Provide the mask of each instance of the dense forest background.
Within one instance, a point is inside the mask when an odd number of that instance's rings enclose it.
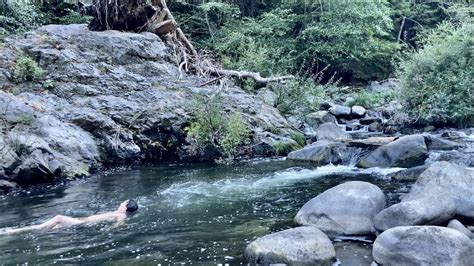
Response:
[[[356,100],[350,104],[359,104],[369,107],[395,99],[402,101],[412,119],[420,123],[473,125],[473,112],[472,78],[474,74],[472,59],[473,43],[473,7],[470,1],[418,1],[380,0],[342,1],[320,0],[316,1],[292,0],[228,0],[224,1],[168,1],[169,6],[183,30],[204,55],[211,58],[227,69],[256,71],[268,76],[272,75],[293,74],[297,78],[289,82],[266,85],[278,96],[275,106],[283,113],[307,113],[318,109],[323,100],[349,87]],[[13,33],[20,33],[43,24],[86,23],[90,18],[79,15],[75,1],[49,0],[38,1],[18,0],[0,0],[0,36]],[[359,89],[374,80],[384,80],[390,78],[398,78],[402,89],[397,92],[371,92]],[[253,93],[263,85],[246,80],[239,85]]]

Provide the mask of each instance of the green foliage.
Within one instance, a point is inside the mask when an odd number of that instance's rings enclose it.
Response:
[[[247,144],[250,132],[247,125],[239,113],[235,113],[228,115],[222,112],[223,109],[220,98],[217,96],[211,99],[200,97],[196,97],[193,101],[191,109],[195,119],[187,129],[187,139],[191,146],[191,153],[197,156],[206,152],[207,150],[215,148],[221,152],[225,158],[232,158],[238,154],[240,146]]]
[[[11,76],[13,81],[18,83],[23,82],[34,81],[38,80],[42,78],[44,73],[42,69],[38,65],[35,60],[30,57],[22,54],[17,57],[13,67]]]
[[[68,14],[62,17],[59,17],[58,20],[59,24],[80,24],[89,23],[92,19],[92,17],[88,16],[83,16],[79,13],[74,11],[70,11]]]
[[[291,136],[291,138],[297,142],[301,147],[304,147],[306,144],[306,140],[303,134],[296,132],[294,132]]]
[[[395,92],[391,90],[377,91],[368,91],[364,90],[360,92],[359,92],[355,95],[353,104],[351,105],[358,105],[362,106],[366,108],[371,108],[383,105],[395,99]]]
[[[13,33],[20,33],[37,27],[41,25],[50,24],[65,24],[88,23],[91,19],[91,17],[81,15],[75,11],[75,3],[69,3],[68,1],[60,0],[39,1],[27,0],[12,0],[5,2],[7,3],[0,8],[0,29],[2,28],[8,32]]]
[[[222,138],[219,143],[225,157],[230,158],[234,157],[237,153],[237,147],[243,144],[246,144],[248,140],[249,132],[248,126],[244,123],[242,118],[239,113],[235,113],[230,115],[227,122],[224,125],[224,133]]]
[[[302,115],[319,110],[320,105],[327,97],[327,91],[329,91],[331,87],[335,87],[338,83],[331,80],[325,85],[317,83],[319,79],[297,76],[295,79],[289,80],[284,83],[280,83],[270,84],[269,87],[277,96],[276,106],[282,114],[302,114]]]
[[[15,1],[8,1],[7,4],[0,9],[0,27],[4,29],[9,32],[19,32],[33,28],[39,25],[41,20],[43,19],[43,15],[40,11],[31,1],[27,0],[19,0]]]
[[[409,55],[407,60],[401,63],[398,73],[402,88],[401,96],[409,113],[414,117],[419,117],[421,122],[440,123],[453,123],[473,125],[474,109],[473,105],[474,99],[472,89],[472,78],[474,74],[473,49],[474,41],[472,37],[474,33],[472,20],[457,26],[450,23],[444,23],[427,35],[422,41],[423,49]]]

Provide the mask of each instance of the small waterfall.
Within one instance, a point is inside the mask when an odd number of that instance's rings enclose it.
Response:
[[[367,151],[364,151],[362,148],[358,147],[346,147],[339,151],[338,151],[340,156],[342,159],[342,163],[343,165],[352,166],[352,167],[356,165],[356,164],[363,156],[367,154]]]

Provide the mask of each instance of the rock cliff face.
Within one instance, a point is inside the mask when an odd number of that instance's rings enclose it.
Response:
[[[56,179],[87,175],[93,170],[105,165],[127,163],[137,161],[150,161],[154,162],[187,159],[185,128],[191,123],[192,115],[189,111],[189,104],[195,94],[199,94],[209,98],[219,87],[211,85],[198,86],[206,81],[196,76],[181,74],[172,59],[172,50],[164,45],[158,36],[150,33],[135,34],[115,31],[90,32],[85,25],[47,25],[22,37],[7,39],[5,43],[0,45],[0,116],[2,123],[0,133],[0,179],[26,184],[48,182]],[[252,132],[252,144],[264,143],[267,134],[264,129],[278,129],[278,137],[284,140],[292,134],[286,121],[275,108],[269,106],[238,88],[231,86],[221,91],[225,112],[241,112]],[[39,81],[14,83],[14,70],[19,58],[26,55],[34,59],[43,70],[44,76]]]

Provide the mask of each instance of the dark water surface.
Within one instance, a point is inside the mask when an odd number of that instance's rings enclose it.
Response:
[[[203,265],[222,263],[238,263],[242,261],[242,253],[247,243],[260,236],[291,227],[293,217],[305,202],[327,189],[343,182],[353,180],[369,181],[379,186],[388,194],[390,202],[397,201],[400,193],[406,192],[406,188],[397,183],[387,181],[381,177],[380,171],[364,170],[346,166],[325,166],[317,168],[312,166],[285,161],[250,162],[231,166],[201,165],[172,165],[135,168],[102,177],[90,178],[74,184],[35,195],[29,194],[0,198],[0,228],[41,223],[57,214],[80,216],[115,210],[119,203],[129,198],[136,198],[140,206],[139,212],[128,219],[126,225],[116,228],[107,223],[87,227],[45,232],[32,232],[15,235],[0,235],[0,264],[19,264],[27,262],[31,264],[75,263],[94,264],[102,263],[119,264],[176,264],[180,263]],[[370,261],[370,245],[358,243],[355,249],[362,250],[367,246],[366,255],[361,261]],[[353,252],[339,242],[338,246],[349,256],[358,256],[358,252]]]

